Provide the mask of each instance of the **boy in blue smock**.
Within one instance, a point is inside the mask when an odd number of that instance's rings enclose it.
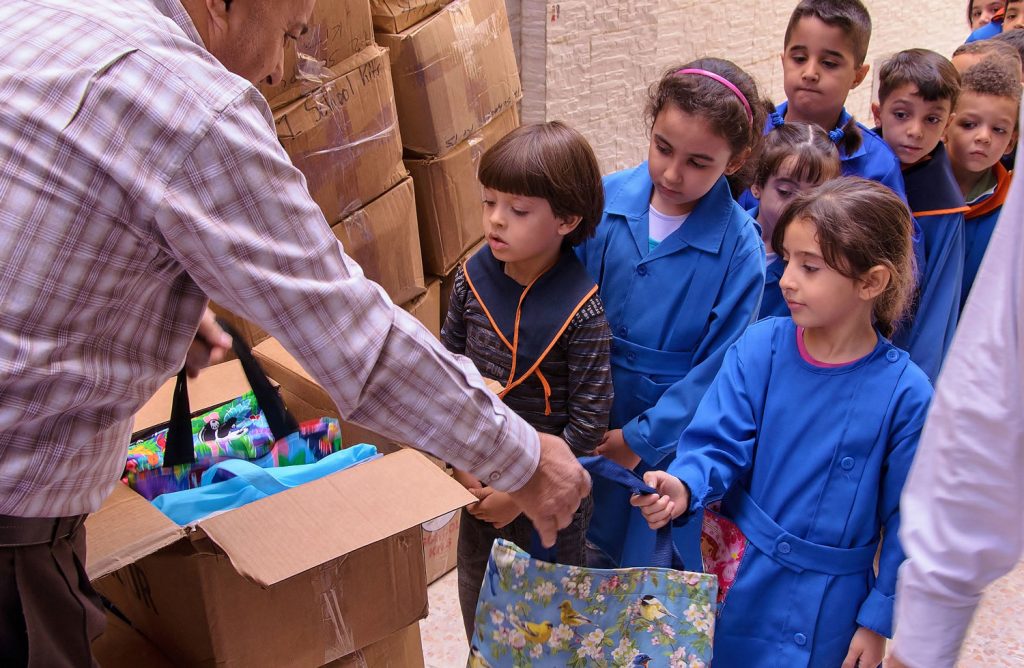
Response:
[[[872,28],[869,12],[859,0],[802,0],[792,13],[785,33],[782,60],[786,99],[769,118],[765,131],[789,121],[801,121],[816,124],[826,130],[839,149],[843,174],[859,176],[883,183],[899,195],[905,197],[899,161],[882,139],[854,119],[844,107],[849,92],[859,86],[867,76],[869,65],[865,63]],[[749,192],[740,197],[740,203],[747,209],[757,204]]]
[[[604,178],[605,208],[595,237],[576,248],[579,256],[599,286],[613,336],[612,367],[615,392],[610,427],[596,452],[628,468],[641,471],[664,468],[675,454],[675,444],[720,365],[726,350],[755,318],[764,282],[764,249],[754,221],[733,199],[728,177],[737,174],[759,143],[767,107],[751,77],[729,61],[708,57],[668,71],[652,90],[647,107],[650,135],[648,162]],[[653,535],[620,486],[594,480],[595,509],[589,535],[592,566],[643,565],[653,551]],[[686,529],[675,536],[685,562],[699,564],[699,532]]]
[[[1010,174],[999,160],[1012,149],[1017,136],[1017,117],[1022,90],[1019,71],[1015,69],[1017,63],[1006,58],[990,56],[962,72],[960,93],[955,110],[955,116],[946,134],[945,143],[954,175],[969,208],[965,216],[965,258],[961,291],[960,309],[964,305],[972,287],[1009,188]]]
[[[904,556],[899,540],[899,500],[926,417],[932,389],[924,373],[887,339],[913,294],[912,221],[904,203],[884,186],[863,179],[841,176],[799,197],[788,207],[773,236],[773,246],[788,262],[781,284],[793,318],[769,318],[752,325],[732,348],[678,445],[678,455],[667,471],[648,472],[643,479],[659,493],[632,498],[655,529],[676,518],[692,523],[691,515],[720,500],[721,504],[706,511],[705,567],[719,576],[720,606],[714,641],[714,668],[798,668],[877,667],[884,657],[885,637],[891,637],[896,578]]]
[[[893,55],[880,68],[879,102],[871,106],[879,133],[901,161],[908,203],[920,231],[917,260],[918,290],[909,316],[897,330],[892,342],[910,353],[911,359],[935,382],[957,325],[964,258],[964,215],[968,210],[954,176],[941,139],[948,127],[959,95],[960,77],[952,63],[937,53],[923,49],[910,49]]]

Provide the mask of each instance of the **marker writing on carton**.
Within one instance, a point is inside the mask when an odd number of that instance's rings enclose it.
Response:
[[[160,614],[154,602],[146,574],[136,564],[131,564],[126,567],[116,571],[113,575],[116,580],[129,589],[130,592],[142,603],[156,614]]]

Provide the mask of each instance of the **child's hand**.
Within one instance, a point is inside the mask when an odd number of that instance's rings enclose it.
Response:
[[[458,469],[453,469],[453,477],[468,490],[483,488],[482,482],[469,473]]]
[[[518,506],[509,494],[485,488],[482,490],[470,490],[476,495],[484,490],[488,490],[478,503],[469,506],[468,510],[473,516],[482,521],[490,523],[497,529],[505,527],[519,516],[521,512]]]
[[[663,471],[649,471],[644,476],[644,482],[657,490],[659,494],[633,495],[630,500],[631,504],[641,510],[651,529],[658,529],[682,514],[689,508],[690,500],[690,494],[688,488],[681,480]]]
[[[841,668],[877,668],[881,663],[884,657],[885,645],[885,638],[871,630],[864,627],[859,627],[856,632],[851,642],[849,650]]]
[[[603,456],[625,468],[632,470],[640,463],[641,458],[633,452],[625,440],[621,429],[608,430],[595,450],[596,454]]]

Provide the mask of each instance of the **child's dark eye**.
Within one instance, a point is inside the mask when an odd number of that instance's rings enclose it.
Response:
[[[906,120],[909,118],[909,114],[904,111],[896,111],[892,113],[894,117],[899,120]]]
[[[806,61],[807,57],[802,55],[792,54],[790,57],[793,62],[798,63],[802,63]]]
[[[936,116],[930,116],[926,119],[928,123],[934,125],[940,124],[942,119],[940,117]]]
[[[839,63],[832,61],[823,61],[822,64],[825,68],[830,69],[834,69],[839,67]]]
[[[515,208],[511,208],[512,213],[517,216],[522,217],[527,215],[529,213],[526,211],[520,210]]]
[[[666,146],[661,145],[656,143],[656,150],[663,155],[671,155],[671,149]]]
[[[788,199],[794,196],[795,193],[792,191],[777,188],[776,190],[778,195],[783,199]]]
[[[489,208],[494,206],[494,201],[492,200],[485,199],[483,200],[482,200],[484,207]]]
[[[809,273],[813,273],[817,272],[820,268],[810,265],[804,264],[803,267],[804,270]]]

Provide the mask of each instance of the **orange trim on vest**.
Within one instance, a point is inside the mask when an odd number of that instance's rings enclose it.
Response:
[[[966,206],[961,207],[946,209],[933,210],[917,212],[912,212],[913,217],[921,217],[943,215],[961,213],[966,213],[970,211],[970,207],[965,205]]]
[[[521,376],[519,380],[505,388],[502,392],[507,392],[522,383],[527,378],[537,372],[541,363],[547,356],[555,344],[571,323],[576,314],[583,306],[598,291],[598,287],[594,285],[572,311],[570,315],[551,342],[531,368],[526,373]],[[517,326],[518,324],[518,312],[517,314]]]
[[[546,378],[538,368],[535,373],[540,381],[544,392],[545,406],[545,416],[549,416],[551,413],[550,397],[552,393],[550,386]]]
[[[1003,205],[1009,191],[1012,173],[1007,171],[1003,165],[997,162],[995,166],[997,181],[997,185],[995,190],[991,196],[975,205],[970,206],[970,211],[965,215],[965,219],[970,220],[990,213]]]

